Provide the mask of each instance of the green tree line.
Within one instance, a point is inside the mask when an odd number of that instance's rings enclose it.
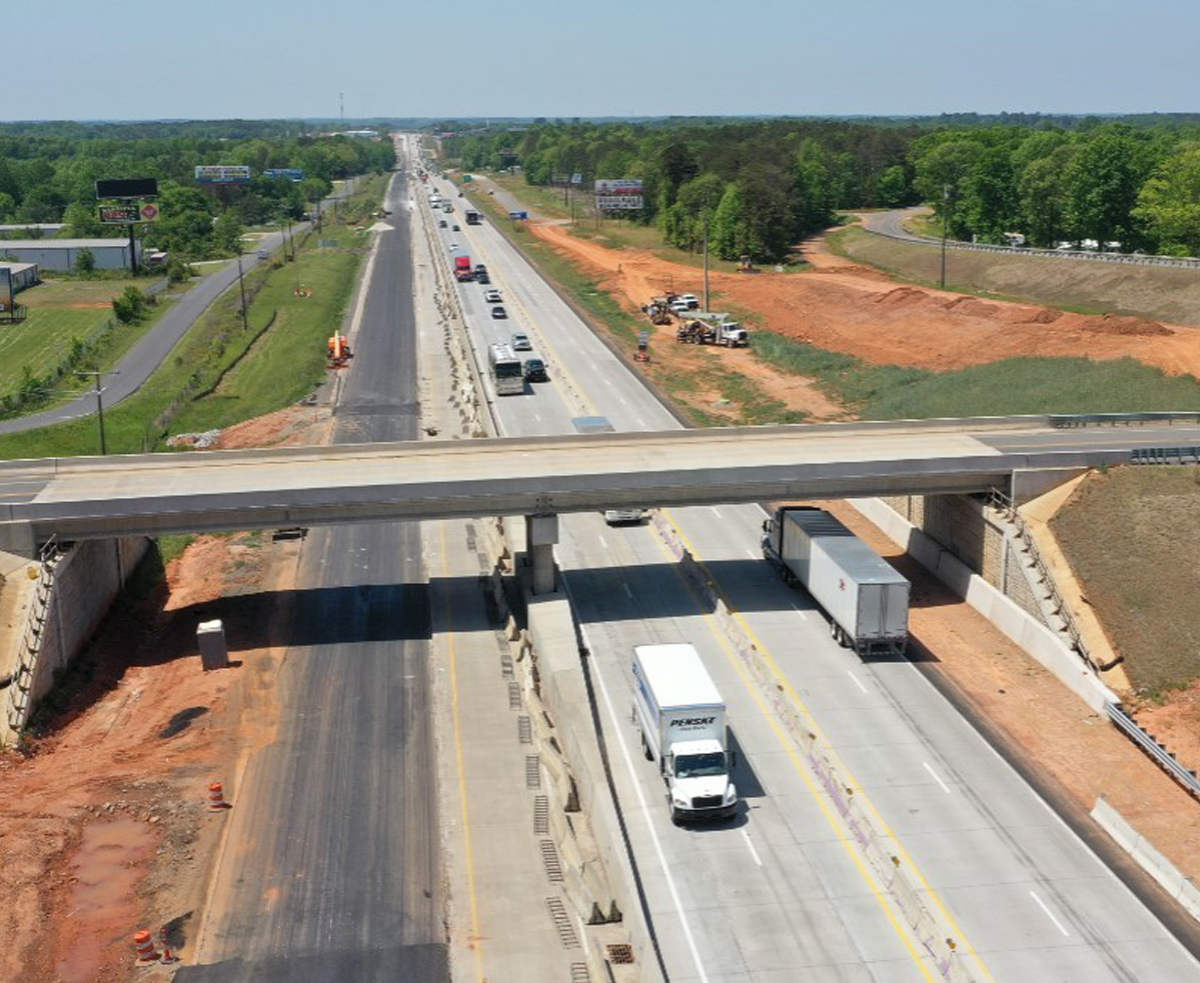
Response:
[[[161,220],[146,227],[145,246],[167,250],[180,259],[203,259],[237,252],[244,225],[271,223],[282,217],[297,219],[316,201],[330,193],[332,180],[352,174],[385,171],[396,165],[391,140],[374,141],[357,138],[271,135],[273,131],[247,138],[178,135],[121,137],[86,129],[85,124],[47,124],[38,132],[11,132],[19,125],[0,126],[0,223],[65,223],[63,237],[123,236],[124,228],[99,223],[95,197],[95,180],[121,178],[154,178],[158,180]],[[204,164],[250,165],[254,178],[245,184],[199,186],[194,179],[194,167]],[[272,168],[304,169],[305,181],[262,177],[261,171]],[[139,132],[160,126],[169,134],[178,124],[136,124]]]
[[[921,120],[763,120],[683,125],[677,120],[651,123],[538,121],[531,125],[485,128],[443,139],[443,152],[469,170],[520,165],[527,183],[550,184],[556,175],[582,173],[587,183],[597,178],[636,178],[644,181],[646,207],[635,220],[658,225],[667,243],[694,249],[706,230],[715,253],[726,260],[748,255],[759,261],[781,261],[802,237],[833,223],[839,210],[931,203],[954,237],[1000,243],[1008,233],[1022,233],[1031,246],[1094,241],[1102,247],[1200,256],[1200,124],[1195,116],[1142,116],[1116,120],[1012,114],[988,118],[965,115]]]

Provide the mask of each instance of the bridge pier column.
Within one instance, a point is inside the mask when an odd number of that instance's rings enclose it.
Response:
[[[534,595],[551,594],[556,593],[557,575],[554,553],[554,547],[558,541],[558,514],[553,514],[525,515],[526,548],[532,572],[532,591]]]

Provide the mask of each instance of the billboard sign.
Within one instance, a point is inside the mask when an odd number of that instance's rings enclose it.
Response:
[[[140,222],[156,222],[161,214],[159,207],[156,204],[147,202],[140,205],[138,209]]]
[[[139,214],[140,210],[137,204],[125,204],[121,205],[99,206],[99,219],[101,223],[129,225],[140,221]]]
[[[195,167],[195,181],[202,183],[236,183],[247,182],[251,180],[251,167],[242,165],[201,165]]]
[[[14,308],[13,291],[11,271],[8,267],[0,267],[0,313],[11,313]]]
[[[574,172],[571,177],[570,183],[574,185],[581,185],[583,182],[583,175],[579,172]]]
[[[277,169],[263,169],[262,176],[269,178],[275,178],[279,177],[286,178],[294,182],[301,182],[304,178],[305,174],[302,169],[288,168],[279,168]]]
[[[606,179],[595,181],[596,208],[600,210],[637,210],[643,208],[643,188],[641,179]]]
[[[96,199],[157,197],[158,192],[156,179],[149,178],[145,179],[126,179],[96,180]]]

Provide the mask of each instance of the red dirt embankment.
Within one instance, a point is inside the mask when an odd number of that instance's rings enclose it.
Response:
[[[993,301],[925,288],[895,285],[883,272],[853,264],[829,252],[820,237],[806,244],[805,255],[815,269],[800,273],[710,273],[712,288],[721,295],[716,307],[733,306],[752,313],[765,328],[827,349],[853,355],[874,363],[905,365],[941,371],[1022,356],[1081,356],[1099,359],[1130,357],[1174,375],[1188,373],[1200,376],[1200,328],[1165,324],[1147,319],[1113,315],[1080,315],[1032,305]],[[570,235],[568,227],[532,223],[531,231],[566,255],[585,264],[601,277],[604,287],[625,300],[632,311],[673,283],[676,290],[700,292],[702,276],[694,267],[668,262],[646,251],[612,249]]]

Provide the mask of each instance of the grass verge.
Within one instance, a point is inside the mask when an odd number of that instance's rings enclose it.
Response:
[[[947,290],[984,298],[1036,304],[1084,314],[1118,313],[1148,317],[1179,324],[1200,324],[1200,279],[1194,270],[1165,268],[1106,262],[951,249],[947,255]],[[924,245],[888,239],[853,227],[830,233],[827,238],[831,251],[848,259],[886,271],[899,281],[936,289],[940,276],[940,249],[935,245]]]
[[[217,300],[137,393],[104,413],[108,453],[132,453],[162,449],[167,433],[218,428],[290,405],[317,387],[324,377],[324,340],[341,319],[368,244],[367,236],[335,219],[299,247],[296,264],[270,263],[246,275],[249,330],[242,326],[238,291],[230,291]],[[98,427],[94,417],[83,418],[22,433],[0,436],[0,459],[87,455],[98,453]],[[364,197],[373,192],[377,200],[380,182],[363,182],[363,188],[342,214],[350,218],[371,210]],[[300,297],[293,294],[297,281],[312,290],[312,297]],[[335,241],[334,247],[318,247],[318,240]]]
[[[1195,563],[1194,544],[1200,536],[1200,469],[1189,467],[1122,468],[1091,476],[1051,521],[1051,528],[1082,584],[1090,605],[1103,613],[1104,625],[1117,649],[1125,658],[1124,667],[1139,694],[1157,700],[1200,676],[1200,632],[1194,619],[1184,616],[1200,591],[1200,570]]]

